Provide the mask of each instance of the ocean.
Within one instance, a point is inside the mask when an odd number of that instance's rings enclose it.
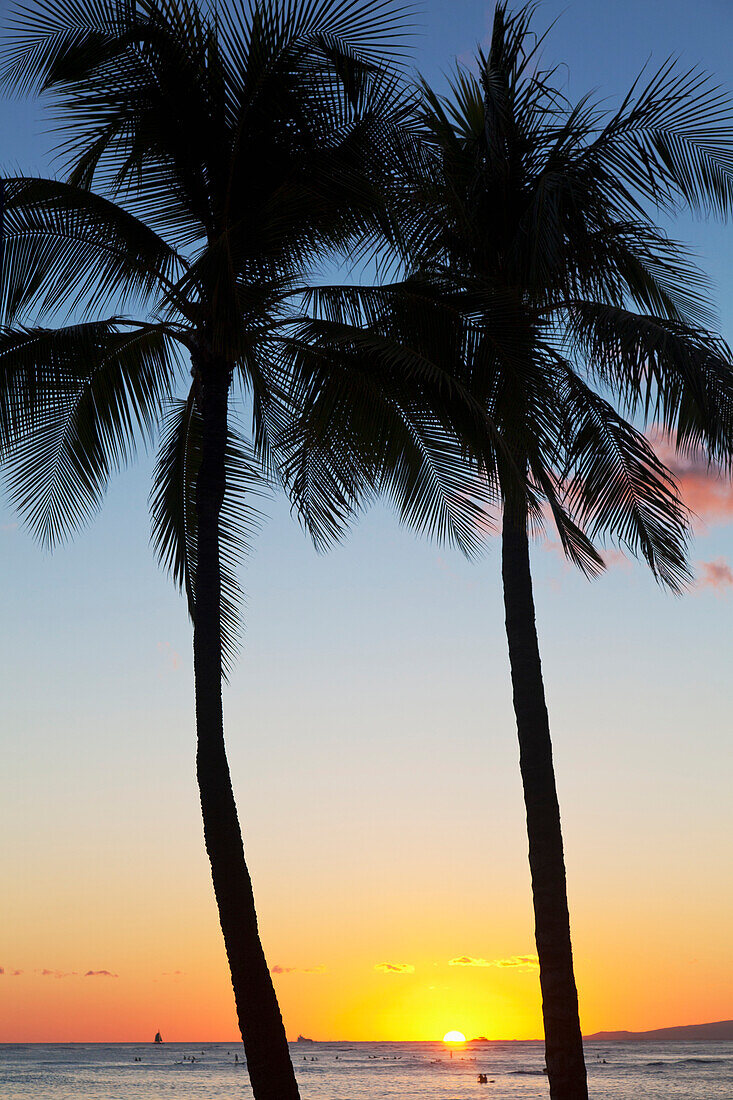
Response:
[[[464,1100],[475,1098],[548,1098],[542,1043],[493,1043],[454,1051],[452,1059],[442,1043],[293,1043],[291,1048],[303,1100]],[[236,1044],[76,1044],[0,1044],[0,1099],[5,1100],[245,1100],[251,1097],[245,1065],[235,1063]],[[713,1043],[673,1042],[653,1043],[591,1042],[586,1045],[590,1095],[595,1100],[733,1100],[733,1041]],[[488,1074],[488,1084],[478,1084],[478,1073]]]

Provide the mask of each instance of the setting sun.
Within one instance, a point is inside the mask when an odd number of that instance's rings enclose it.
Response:
[[[462,1043],[466,1041],[465,1035],[459,1031],[453,1030],[446,1033],[443,1038],[443,1042],[448,1043]]]

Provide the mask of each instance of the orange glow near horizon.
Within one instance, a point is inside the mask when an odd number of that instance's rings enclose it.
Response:
[[[439,1040],[457,1025],[466,1039],[538,1039],[542,1035],[541,1002],[523,853],[514,851],[501,872],[503,890],[499,906],[493,881],[470,874],[479,861],[479,839],[466,856],[467,869],[443,859],[440,878],[429,875],[433,838],[408,870],[401,863],[388,875],[386,854],[377,847],[350,864],[327,850],[311,854],[306,879],[299,850],[279,850],[276,874],[258,874],[258,900],[265,947],[290,1040],[302,1033],[317,1040]],[[72,839],[34,851],[33,862],[20,860],[6,872],[19,886],[7,893],[0,981],[0,1042],[150,1041],[158,1029],[167,1041],[238,1041],[233,999],[206,860],[196,836],[182,842],[183,854],[162,864],[147,843],[150,827],[125,863],[110,863],[90,845],[81,863]],[[634,879],[625,865],[626,889],[608,860],[599,879],[595,851],[583,865],[583,845],[571,839],[576,883],[573,932],[583,1030],[644,1029],[729,1018],[733,994],[733,970],[726,915],[733,900],[720,894],[716,907],[701,913],[693,893],[681,900],[671,864],[668,880]],[[636,922],[628,921],[625,907],[632,889],[638,901]],[[267,838],[251,844],[257,858]]]
[[[479,1037],[494,1039],[541,1039],[542,1027],[537,973],[486,966],[459,970],[445,961],[416,958],[414,973],[378,972],[365,960],[312,967],[285,967],[274,978],[289,1038],[293,1040],[301,1033],[318,1040],[437,1040],[441,1035],[448,1045]],[[186,969],[177,974],[168,960],[145,965],[120,955],[119,971],[87,975],[67,964],[50,973],[34,967],[15,975],[5,967],[0,1005],[0,1042],[150,1041],[158,1028],[166,1041],[237,1041],[238,1037],[226,963],[215,941],[216,928],[212,927],[210,955],[190,958]],[[722,988],[713,1007],[701,988],[684,1009],[674,1004],[671,982],[662,983],[655,997],[647,997],[638,1014],[629,1018],[628,1005],[631,981],[616,977],[616,989],[605,967],[589,968],[581,964],[578,973],[585,1032],[628,1025],[636,1029],[724,1018],[729,1011]],[[460,1033],[446,1027],[453,1020],[461,1021]]]
[[[303,1034],[318,1040],[438,1040],[458,1025],[466,1039],[538,1039],[542,1035],[541,1000],[526,885],[521,874],[507,869],[501,906],[497,906],[492,883],[466,876],[466,907],[459,912],[453,900],[461,886],[447,861],[437,884],[417,865],[411,879],[402,868],[387,878],[378,854],[343,868],[329,886],[329,859],[311,856],[307,885],[299,873],[299,852],[281,856],[277,876],[260,875],[258,896],[265,946],[289,1039]],[[12,877],[23,887],[8,896],[0,980],[0,1042],[150,1041],[158,1029],[167,1041],[238,1041],[233,998],[205,857],[192,842],[182,860],[163,865],[142,845],[126,867],[89,856],[83,865],[57,848],[34,856],[34,868],[18,867]],[[591,866],[575,876],[589,885],[575,897],[574,943],[583,1032],[626,1028],[636,1030],[729,1018],[733,991],[733,968],[725,964],[724,951],[730,951],[723,899],[708,916],[672,894],[674,875],[665,896],[662,881],[635,883],[641,924],[648,919],[655,935],[639,936],[637,925],[625,919],[626,893],[614,882],[599,885]],[[683,956],[678,947],[684,935],[698,944]]]

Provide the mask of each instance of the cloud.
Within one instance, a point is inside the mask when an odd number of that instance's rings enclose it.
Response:
[[[393,964],[394,963],[383,963],[375,964],[374,970],[389,974],[405,974],[414,973],[415,969],[414,965],[406,963]]]
[[[4,975],[5,973],[5,969],[2,967],[0,967],[0,975]]]
[[[658,431],[651,430],[649,439],[655,451],[676,479],[684,502],[697,520],[704,524],[724,523],[733,520],[733,484],[717,466],[709,464],[702,452],[685,455],[678,454],[670,442],[660,436]]]
[[[44,968],[35,972],[44,977],[53,977],[57,979],[62,979],[74,976],[80,976],[80,972],[66,972],[55,969]],[[84,973],[82,977],[104,977],[117,978],[118,974],[105,969],[101,970],[89,970]],[[20,974],[21,970],[14,973]]]
[[[550,537],[543,537],[540,545],[542,550],[548,553],[552,553],[559,558],[565,568],[570,569],[571,565],[564,551],[560,540]]]
[[[606,549],[601,551],[601,555],[608,570],[617,566],[629,570],[632,564],[627,555],[621,549],[611,549]]]
[[[157,642],[157,651],[162,655],[166,669],[174,671],[179,668],[181,661],[179,653],[175,651],[169,642]]]
[[[489,960],[464,955],[450,960],[448,965],[453,966],[476,967],[490,967],[523,969],[527,970],[539,967],[537,955],[525,955]]]
[[[695,585],[696,589],[711,588],[717,592],[721,592],[733,586],[733,570],[725,558],[721,557],[708,561],[697,562],[698,576]]]
[[[540,544],[541,549],[556,556],[562,564],[564,572],[574,571],[575,567],[568,558],[559,539],[544,536]],[[607,570],[618,567],[630,570],[632,563],[628,556],[621,550],[614,548],[606,549],[598,548]]]
[[[502,968],[536,969],[540,966],[537,955],[524,955],[522,956],[513,956],[501,959],[493,960],[492,965]]]
[[[478,967],[488,967],[492,965],[491,962],[482,958],[477,958],[464,955],[450,960],[448,965],[453,966]]]
[[[269,969],[272,974],[280,975],[293,973],[314,974],[321,974],[326,973],[326,967],[321,965],[312,967],[301,967],[293,966],[289,967],[276,964]]]
[[[707,527],[733,522],[733,480],[727,476],[717,464],[708,462],[704,452],[700,450],[687,455],[678,453],[674,446],[658,426],[652,426],[647,433],[647,438],[656,454],[675,478],[682,500],[691,513],[692,527],[698,534]],[[615,549],[601,550],[607,569],[619,566],[630,568],[632,563],[622,551]],[[542,540],[542,549],[562,559],[565,571],[571,568],[558,538],[549,537]],[[721,587],[714,582],[705,581],[700,587]],[[552,530],[551,517],[548,516],[548,530]]]
[[[17,969],[12,971],[10,976],[14,976],[13,977],[22,975],[24,971],[20,970]]]

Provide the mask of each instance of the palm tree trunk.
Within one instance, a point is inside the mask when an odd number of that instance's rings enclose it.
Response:
[[[202,458],[196,488],[198,529],[194,640],[194,661],[197,729],[197,769],[206,847],[230,970],[240,1028],[255,1100],[298,1100],[299,1095],[281,1014],[260,940],[251,881],[246,862],[225,749],[223,725],[220,608],[219,516],[225,492],[226,466],[227,403],[230,374],[225,365],[209,365],[204,377],[199,376],[199,398],[202,417]]]
[[[530,563],[526,508],[504,513],[502,541],[502,569],[507,633],[529,841],[529,855],[535,918],[535,935],[539,960],[548,1076],[552,1100],[588,1100],[588,1091],[573,965],[562,836],[552,757],[552,750],[535,619]]]

